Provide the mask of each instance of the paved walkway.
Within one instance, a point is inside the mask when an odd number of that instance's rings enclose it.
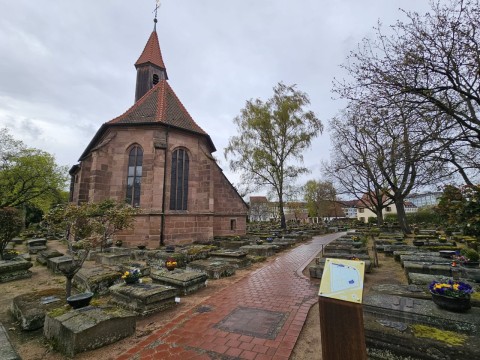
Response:
[[[319,236],[288,251],[282,253],[272,262],[266,266],[253,272],[237,283],[222,290],[200,305],[179,317],[163,328],[157,331],[118,358],[120,360],[161,359],[229,360],[233,359],[278,360],[288,360],[312,305],[317,302],[318,286],[313,286],[307,278],[302,275],[302,271],[321,249],[322,245],[326,244],[341,235],[337,233],[324,236]]]

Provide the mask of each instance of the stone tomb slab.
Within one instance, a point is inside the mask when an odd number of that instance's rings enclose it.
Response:
[[[83,292],[92,292],[99,295],[104,295],[109,293],[109,288],[121,279],[122,273],[118,271],[109,268],[107,267],[98,266],[91,268],[83,268],[78,271],[75,275],[73,279],[73,285],[78,289]]]
[[[130,254],[128,253],[97,253],[95,259],[96,263],[104,265],[119,265],[123,263],[128,262],[130,259]]]
[[[4,326],[0,322],[0,359],[5,360],[21,360],[21,358],[16,351],[11,343],[10,338],[9,340],[8,334]]]
[[[386,294],[371,293],[364,297],[363,304],[364,313],[371,315],[377,318],[388,318],[389,320],[403,322],[409,324],[423,324],[436,327],[444,330],[457,331],[468,334],[477,334],[480,330],[480,309],[473,307],[466,312],[462,313],[447,311],[438,307],[431,299],[427,300]]]
[[[39,252],[47,249],[46,242],[48,241],[44,238],[38,238],[36,239],[31,239],[27,240],[27,247],[29,254],[36,254]]]
[[[163,285],[172,286],[178,290],[179,294],[186,295],[190,294],[206,286],[206,282],[208,278],[206,274],[193,271],[189,271],[181,269],[176,269],[172,271],[164,270],[151,270],[150,276],[154,282]]]
[[[10,308],[12,314],[20,324],[22,330],[30,331],[39,329],[43,327],[46,313],[51,310],[65,304],[65,289],[55,288],[20,295],[13,298]]]
[[[265,339],[274,340],[277,336],[289,315],[289,312],[280,312],[254,308],[242,307],[237,307],[228,315],[225,318],[215,325],[216,328],[225,331]]]
[[[28,269],[33,266],[32,262],[27,261],[20,257],[18,257],[13,260],[0,260],[0,283],[12,281],[20,279],[30,278],[32,276],[32,272]]]
[[[175,298],[177,294],[177,289],[171,286],[167,286],[158,284],[144,284],[140,283],[134,284],[123,284],[125,283],[111,286],[110,288],[110,292],[112,296],[111,302],[117,305],[132,311],[142,316],[148,315],[152,313],[165,310],[175,305]]]
[[[42,265],[47,265],[48,259],[58,257],[64,256],[64,254],[54,249],[50,249],[52,250],[44,250],[39,252],[37,256],[36,261],[40,263]]]
[[[434,263],[430,262],[424,262],[416,261],[418,262],[408,261],[404,261],[403,264],[404,269],[407,274],[412,273],[419,273],[431,275],[444,276],[451,276],[452,266],[451,268],[450,262],[443,264]]]
[[[269,257],[267,256],[272,256],[278,251],[278,247],[274,245],[271,245],[265,244],[263,245],[252,245],[244,246],[240,247],[240,250],[246,252],[251,255],[262,256]]]
[[[134,334],[136,327],[136,315],[126,310],[115,308],[100,308],[89,306],[84,308],[75,309],[57,317],[53,317],[48,313],[45,318],[44,336],[53,343],[56,350],[68,356],[72,357],[76,354],[86,351],[102,347]]]
[[[60,270],[62,266],[68,266],[72,264],[73,264],[73,258],[69,256],[59,256],[61,257],[57,257],[49,258],[47,261],[47,268],[51,270],[53,272],[57,274],[61,274]]]
[[[211,279],[218,279],[222,277],[226,277],[231,276],[235,274],[235,267],[227,262],[222,260],[218,260],[214,261],[206,259],[208,260],[199,260],[188,263],[186,270],[191,271],[200,272],[205,274]]]

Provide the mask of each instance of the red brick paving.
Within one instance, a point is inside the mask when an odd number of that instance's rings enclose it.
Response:
[[[264,359],[287,360],[290,355],[300,333],[310,308],[317,300],[318,288],[302,275],[302,271],[321,249],[322,245],[328,243],[341,235],[331,234],[325,236],[317,237],[290,250],[279,254],[275,260],[264,267],[253,272],[237,283],[220,291],[200,305],[207,306],[212,310],[205,312],[196,312],[194,308],[166,326],[152,334],[118,358],[122,360],[167,359],[199,359],[212,360],[249,359],[260,360]],[[287,314],[282,327],[273,331],[274,338],[257,337],[220,330],[214,327],[238,307],[272,311]],[[263,332],[253,331],[255,334]]]

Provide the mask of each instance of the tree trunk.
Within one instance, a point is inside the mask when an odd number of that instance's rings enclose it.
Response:
[[[284,209],[283,199],[281,197],[279,200],[279,210],[280,214],[281,226],[282,229],[286,229],[286,222],[285,218]]]
[[[383,211],[382,213],[383,208],[376,208],[377,224],[378,226],[382,226],[384,222],[383,215]]]
[[[71,296],[72,284],[73,276],[66,276],[66,298],[70,297]]]
[[[397,217],[399,224],[400,227],[405,234],[411,234],[411,230],[408,224],[403,199],[399,200],[395,200],[395,204],[397,211]]]

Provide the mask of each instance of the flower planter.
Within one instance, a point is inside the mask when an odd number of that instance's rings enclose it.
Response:
[[[92,298],[94,294],[90,292],[85,292],[87,293],[82,293],[68,297],[67,302],[73,309],[77,309],[85,307],[89,305]]]
[[[139,279],[137,278],[125,278],[124,280],[126,284],[134,284],[139,282]]]
[[[458,297],[451,297],[433,293],[431,293],[433,302],[438,306],[443,309],[456,312],[465,312],[471,308],[470,296],[457,298]]]
[[[478,268],[479,266],[479,262],[477,261],[467,261],[462,263],[463,266],[469,268]]]

